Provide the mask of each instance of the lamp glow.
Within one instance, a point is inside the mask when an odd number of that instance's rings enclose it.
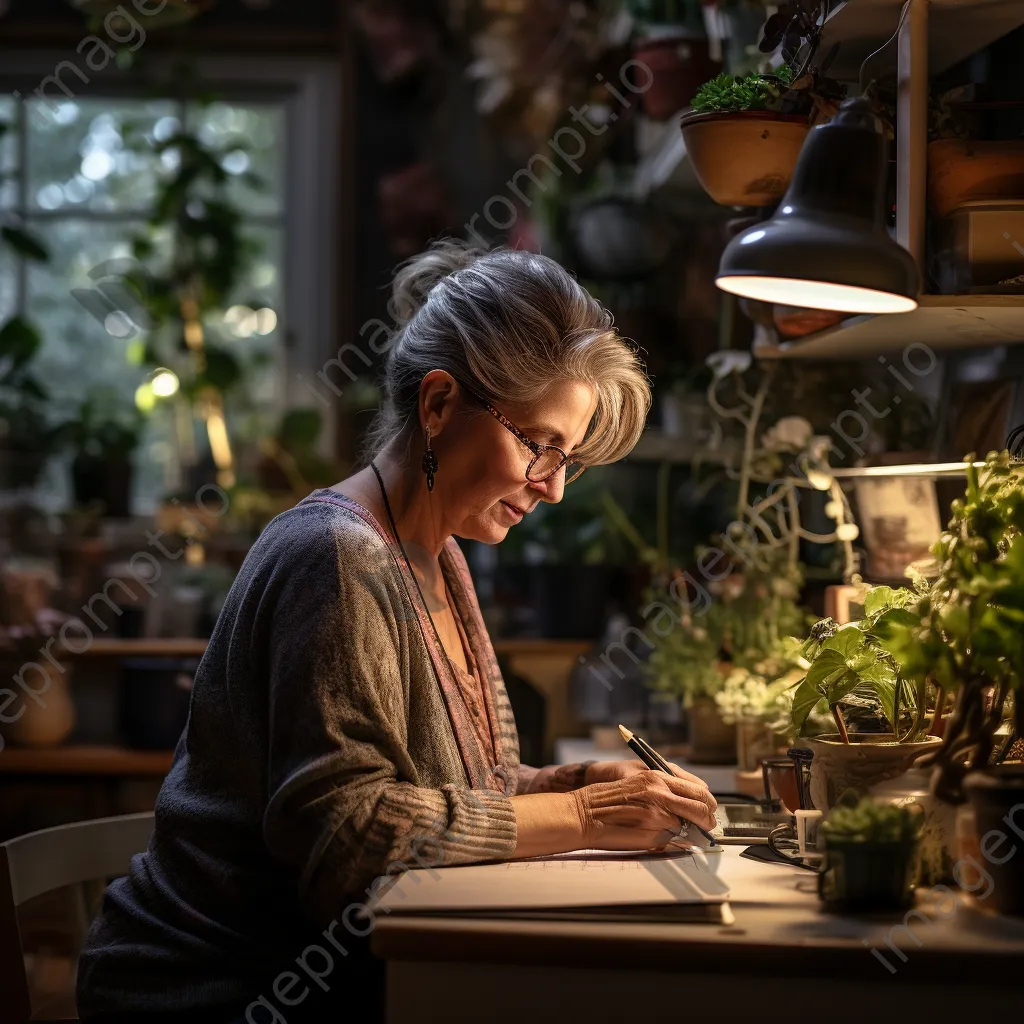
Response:
[[[734,276],[717,278],[716,285],[723,290],[746,298],[783,305],[860,314],[881,314],[909,312],[918,307],[917,300],[907,296],[851,285],[784,277]]]

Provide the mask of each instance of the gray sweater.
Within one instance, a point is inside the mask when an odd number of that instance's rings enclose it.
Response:
[[[130,874],[109,887],[80,959],[78,997],[80,1014],[200,1008],[254,998],[353,902],[367,902],[366,888],[391,865],[453,864],[508,857],[517,843],[511,796],[520,785],[518,744],[511,709],[459,547],[450,539],[440,560],[470,645],[482,687],[483,709],[468,706],[431,630],[407,569],[375,520],[360,505],[321,490],[269,524],[246,558],[227,599],[195,679],[189,719],[156,805],[156,826],[148,851],[133,858]],[[481,744],[480,715],[485,713],[490,742]]]

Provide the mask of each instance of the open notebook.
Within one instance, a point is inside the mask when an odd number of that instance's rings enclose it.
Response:
[[[554,856],[502,863],[407,871],[381,895],[379,907],[387,913],[540,919],[602,919],[622,921],[702,921],[731,924],[728,903],[729,887],[717,873],[721,854],[677,850],[644,854],[589,850]]]

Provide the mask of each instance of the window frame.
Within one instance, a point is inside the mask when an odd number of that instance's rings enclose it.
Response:
[[[338,61],[326,58],[294,59],[260,55],[258,61],[236,55],[203,54],[191,62],[190,71],[206,90],[228,103],[279,102],[285,110],[282,207],[277,214],[253,214],[251,224],[278,226],[282,237],[281,309],[277,310],[280,340],[274,372],[280,384],[275,395],[275,413],[312,404],[301,377],[311,378],[333,352],[342,311],[338,300],[340,181],[341,72]],[[163,53],[147,56],[145,77],[111,67],[92,73],[88,85],[72,75],[64,80],[82,100],[150,98],[153,80],[170,81],[182,59]],[[65,52],[0,50],[0,92],[31,100],[41,81],[69,56]],[[145,211],[31,210],[28,206],[26,153],[19,151],[14,211],[29,224],[57,218],[131,223],[145,217]],[[337,411],[333,403],[329,407],[317,406],[325,421],[320,445],[325,455],[333,454]],[[17,260],[16,309],[24,314],[28,290],[28,267],[23,259]],[[15,133],[21,148],[26,135],[27,104],[16,103]],[[186,99],[169,95],[183,110]]]

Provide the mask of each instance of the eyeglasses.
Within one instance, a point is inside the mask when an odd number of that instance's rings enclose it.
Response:
[[[582,474],[586,466],[577,461],[571,460],[570,456],[557,446],[537,443],[529,438],[506,417],[481,397],[463,385],[463,390],[481,404],[534,455],[526,470],[526,480],[536,483],[546,481],[564,467],[566,467],[565,484],[570,483]]]

